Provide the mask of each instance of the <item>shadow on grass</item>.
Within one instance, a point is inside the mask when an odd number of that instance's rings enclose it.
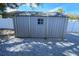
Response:
[[[68,35],[65,35],[64,39],[67,39],[66,43],[65,41],[60,41],[46,40],[48,41],[44,40],[40,40],[42,39],[36,40],[29,38],[30,39],[25,38],[18,38],[22,40],[23,39],[23,41],[19,42],[9,43],[9,44],[5,44],[5,42],[4,43],[0,45],[0,55],[3,56],[73,56],[71,55],[76,56],[78,56],[79,54],[79,36],[74,35],[70,34],[66,34]],[[14,39],[16,39],[15,37]],[[7,41],[6,42],[8,43]]]

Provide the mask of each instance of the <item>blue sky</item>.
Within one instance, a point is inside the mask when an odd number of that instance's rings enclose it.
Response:
[[[24,5],[20,6],[18,9],[18,10],[23,11],[48,11],[53,10],[59,8],[63,8],[65,13],[71,13],[78,14],[79,16],[79,3],[43,3],[42,5],[32,10],[32,8],[28,7],[30,6]]]

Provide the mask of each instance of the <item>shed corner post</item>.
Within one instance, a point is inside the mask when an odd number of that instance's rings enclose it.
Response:
[[[63,32],[62,41],[66,41],[64,39],[65,36],[64,35],[66,34],[67,30],[68,18],[67,16],[65,20],[64,23],[65,21],[64,25],[63,29],[64,27]]]

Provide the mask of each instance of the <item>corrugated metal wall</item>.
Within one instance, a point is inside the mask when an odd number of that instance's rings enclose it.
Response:
[[[66,29],[67,22],[67,18],[61,17],[43,17],[45,16],[41,17],[36,17],[30,16],[32,17],[28,16],[30,17],[24,16],[19,16],[21,17],[16,17],[15,22],[14,20],[15,26],[16,36],[21,37],[55,37],[59,38],[57,37],[62,38],[64,33],[64,29]],[[43,24],[38,24],[38,21],[36,21],[40,18],[41,18],[45,21],[44,22]]]
[[[58,17],[50,17],[48,21],[48,37],[62,37],[63,32],[64,28],[63,30],[64,25],[65,21],[64,23],[64,18]]]
[[[16,17],[15,21],[14,19],[14,24],[15,32],[16,36],[21,37],[28,37],[29,35],[29,17],[23,17],[25,16],[21,17]]]

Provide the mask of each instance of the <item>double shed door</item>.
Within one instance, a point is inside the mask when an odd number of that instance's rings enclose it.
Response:
[[[66,22],[65,23],[66,19],[67,18],[61,17],[31,17],[30,24],[30,28],[31,36],[34,37],[51,37],[52,38],[53,37],[58,38],[62,38],[64,33],[65,24]],[[38,20],[40,19],[41,20],[42,18],[43,22],[42,20],[43,23],[42,24],[38,22],[42,22]]]

